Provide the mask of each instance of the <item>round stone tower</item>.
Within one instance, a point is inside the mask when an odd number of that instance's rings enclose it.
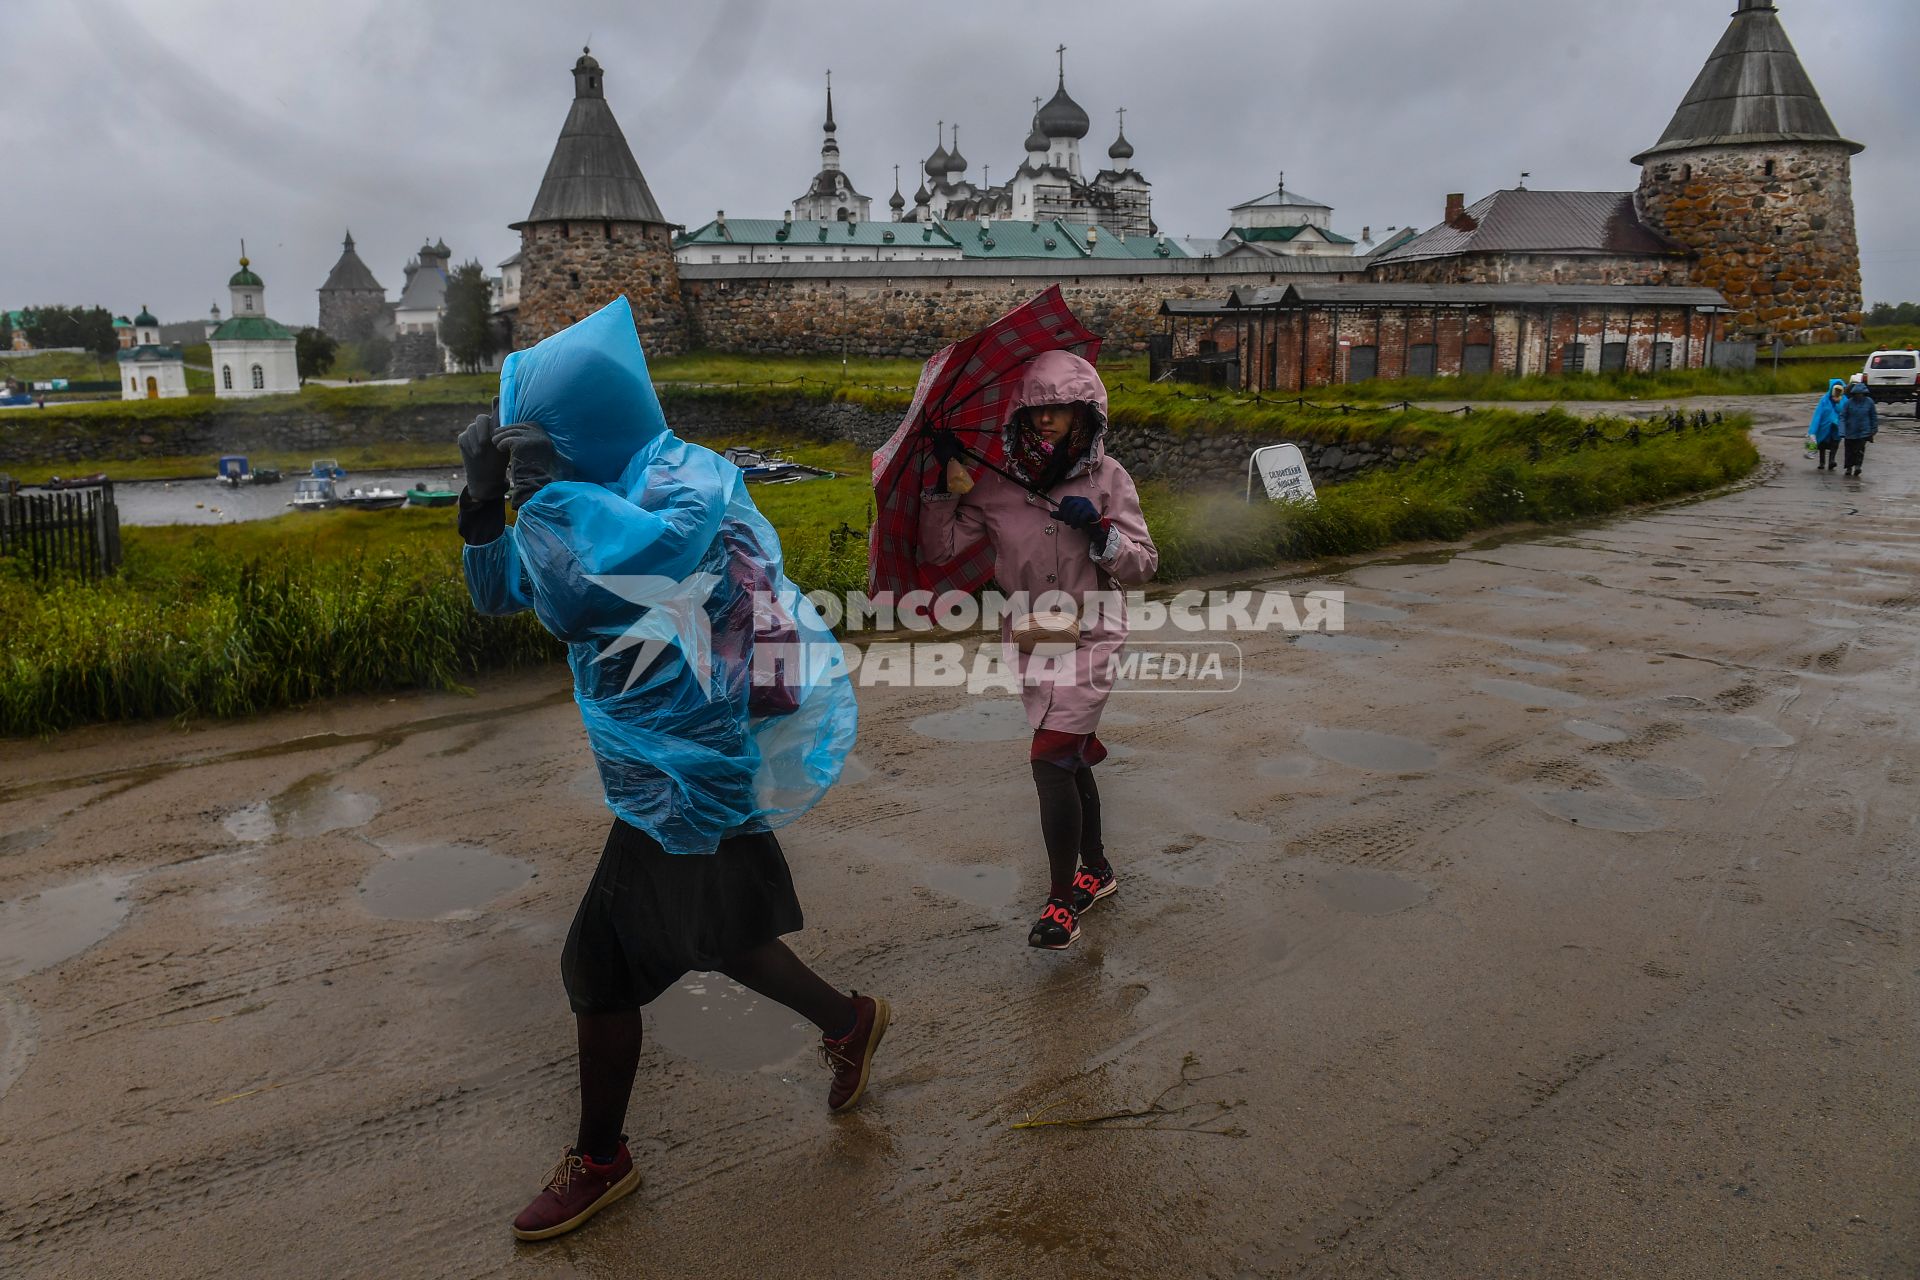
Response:
[[[528,217],[510,226],[522,235],[520,290],[512,337],[516,348],[528,347],[624,294],[631,304],[643,346],[650,356],[674,354],[687,347],[687,325],[671,238],[676,228],[663,217],[606,100],[601,66],[585,49],[572,70],[576,94]]]
[[[338,340],[358,343],[371,337],[384,321],[386,306],[384,289],[357,254],[350,230],[345,235],[342,254],[319,291],[319,329]]]
[[[1728,337],[1808,343],[1857,339],[1863,318],[1861,281],[1850,173],[1850,158],[1865,148],[1840,136],[1782,27],[1774,0],[1741,0],[1727,29],[1656,145],[1632,159],[1643,168],[1636,201],[1643,220],[1698,253],[1692,283],[1721,290],[1732,306]]]

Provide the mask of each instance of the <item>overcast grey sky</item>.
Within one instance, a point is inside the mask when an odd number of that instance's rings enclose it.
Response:
[[[344,226],[393,298],[407,257],[428,237],[491,267],[518,247],[507,225],[527,212],[571,97],[570,64],[588,39],[606,70],[607,95],[666,216],[693,227],[714,216],[779,216],[818,168],[823,71],[832,67],[843,166],[882,216],[897,162],[909,196],[940,119],[960,122],[963,154],[1002,180],[1020,160],[1034,96],[1053,92],[1056,44],[1067,44],[1067,87],[1093,119],[1088,158],[1103,163],[1120,106],[1161,227],[1170,234],[1219,234],[1232,204],[1271,188],[1283,168],[1289,186],[1333,205],[1338,230],[1437,222],[1449,190],[1474,199],[1530,170],[1534,188],[1630,190],[1638,175],[1627,158],[1655,141],[1726,24],[1733,0],[1245,0],[1050,6],[982,0],[964,7],[840,0],[830,5],[744,0],[428,4],[353,0],[304,5],[9,0],[0,27],[0,79],[8,97],[0,145],[9,187],[0,233],[0,305],[95,301],[123,313],[148,303],[167,321],[198,316],[220,302],[243,235],[276,319],[309,324]],[[1920,299],[1920,0],[1779,0],[1782,19],[1841,132],[1868,147],[1853,163],[1867,301]]]

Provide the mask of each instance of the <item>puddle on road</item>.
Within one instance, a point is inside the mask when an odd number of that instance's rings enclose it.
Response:
[[[1236,843],[1252,843],[1270,839],[1273,831],[1267,825],[1240,819],[1226,813],[1193,812],[1186,815],[1184,822],[1188,830],[1204,837]]]
[[[1539,640],[1505,637],[1490,637],[1498,642],[1521,651],[1550,656],[1572,656],[1590,652],[1586,646],[1570,641]]]
[[[1590,791],[1531,792],[1528,799],[1548,813],[1584,827],[1619,832],[1643,832],[1657,830],[1663,825],[1656,814],[1632,796]]]
[[[756,1071],[788,1060],[818,1035],[818,1031],[796,1013],[718,974],[695,973],[685,976],[647,1006],[648,1033],[670,1052],[723,1070]]]
[[[1389,651],[1393,647],[1390,643],[1342,633],[1305,632],[1292,637],[1293,644],[1302,649],[1348,655],[1375,655]]]
[[[42,826],[25,828],[0,834],[0,855],[22,852],[45,845],[51,837],[51,826]]]
[[[1354,867],[1337,867],[1317,876],[1312,881],[1313,889],[1335,909],[1353,914],[1374,915],[1387,914],[1423,904],[1430,898],[1431,890],[1427,885],[1380,870]]]
[[[317,779],[298,783],[269,800],[252,803],[228,814],[223,820],[225,830],[236,839],[254,844],[280,836],[303,838],[367,825],[379,810],[379,800],[371,794],[327,786]]]
[[[1518,681],[1489,678],[1483,678],[1472,681],[1472,687],[1478,691],[1528,705],[1563,708],[1584,705],[1586,700],[1581,695]]]
[[[930,865],[922,869],[921,879],[927,887],[941,894],[984,908],[997,908],[1009,905],[1017,898],[1020,877],[1012,868],[989,864]]]
[[[1262,777],[1287,779],[1304,777],[1311,774],[1316,767],[1315,761],[1310,757],[1302,755],[1284,755],[1263,759],[1257,767],[1257,771]]]
[[[1611,744],[1625,742],[1632,736],[1629,732],[1613,726],[1593,721],[1581,719],[1570,719],[1563,722],[1562,727],[1575,735],[1595,742]]]
[[[1219,885],[1225,878],[1231,858],[1223,849],[1203,843],[1177,853],[1161,853],[1138,861],[1135,865],[1139,872],[1154,880],[1187,888],[1210,888]]]
[[[53,966],[77,955],[111,934],[125,920],[131,905],[128,895],[132,875],[104,875],[51,888],[0,904],[0,981],[11,981]]]
[[[1626,762],[1606,768],[1606,772],[1624,787],[1642,797],[1657,800],[1682,800],[1699,798],[1707,793],[1706,782],[1699,775],[1683,768],[1651,762]]]
[[[1495,659],[1503,669],[1516,674],[1551,675],[1563,675],[1568,670],[1563,665],[1520,659]]]
[[[1693,721],[1697,728],[1715,738],[1738,745],[1761,747],[1784,747],[1794,744],[1795,738],[1771,723],[1757,717],[1740,715],[1698,717]]]
[[[1389,622],[1405,620],[1411,616],[1407,611],[1386,606],[1351,600],[1347,600],[1343,606],[1344,619],[1348,621]]]
[[[1499,593],[1525,599],[1542,600],[1564,600],[1570,597],[1566,594],[1525,585],[1502,585],[1494,589]]]
[[[1826,618],[1812,618],[1808,620],[1811,624],[1831,629],[1856,630],[1862,628],[1863,624],[1855,620],[1833,617]]]
[[[1433,747],[1406,737],[1369,731],[1330,729],[1308,729],[1302,735],[1302,742],[1313,753],[1331,761],[1370,771],[1393,773],[1425,772],[1437,764],[1438,754]]]
[[[473,845],[447,844],[392,851],[365,874],[358,889],[361,905],[373,915],[400,920],[430,920],[472,913],[490,901],[530,880],[534,874],[529,864]]]
[[[1401,589],[1392,589],[1384,592],[1388,597],[1405,603],[1427,604],[1440,603],[1443,597],[1417,591]]]
[[[922,716],[911,722],[910,729],[922,736],[945,742],[997,742],[1030,738],[1033,731],[1028,725],[1023,707],[1018,700],[1001,698],[973,701],[963,706]],[[1108,723],[1116,722],[1112,716],[1107,716]]]

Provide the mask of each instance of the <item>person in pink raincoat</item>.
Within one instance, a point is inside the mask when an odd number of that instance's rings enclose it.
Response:
[[[1041,604],[1048,593],[1061,593],[1078,614],[1080,630],[1070,655],[1017,654],[1024,707],[1034,734],[1030,757],[1050,870],[1049,900],[1028,938],[1032,946],[1062,950],[1079,936],[1079,916],[1118,886],[1102,841],[1099,798],[1092,769],[1107,753],[1095,733],[1111,685],[1107,667],[1129,633],[1121,593],[1152,578],[1159,562],[1131,476],[1104,448],[1108,395],[1092,364],[1075,354],[1052,350],[1028,361],[1005,434],[1007,468],[1045,498],[988,469],[974,482],[950,433],[936,436],[934,453],[946,465],[941,490],[923,495],[919,551],[925,563],[947,562],[984,538],[991,543],[998,587]],[[1011,616],[1002,622],[1003,641],[1013,645]],[[1088,596],[1103,592],[1099,607],[1088,607]]]

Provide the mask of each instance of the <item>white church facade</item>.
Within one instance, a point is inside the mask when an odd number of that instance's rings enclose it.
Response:
[[[160,323],[145,305],[132,321],[132,342],[117,353],[122,400],[173,398],[188,396],[183,352],[179,349],[161,342]]]
[[[239,270],[229,280],[231,305],[229,316],[209,338],[216,398],[240,398],[297,392],[300,386],[294,334],[265,314],[263,280],[252,271],[243,248]]]

